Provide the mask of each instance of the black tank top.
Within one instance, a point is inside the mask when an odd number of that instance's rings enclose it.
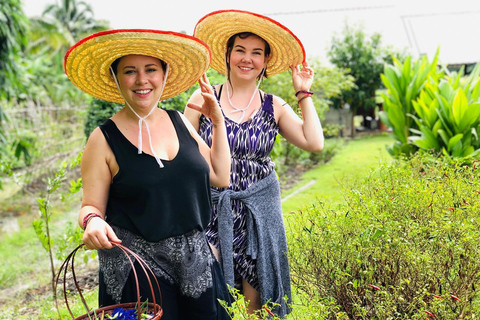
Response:
[[[126,229],[142,237],[147,241],[154,242],[170,237],[183,234],[194,229],[203,231],[209,222],[211,211],[210,195],[209,166],[199,151],[198,144],[191,135],[177,111],[166,110],[175,128],[179,141],[179,151],[175,158],[170,161],[161,159],[165,168],[160,168],[154,157],[146,153],[138,154],[137,149],[120,131],[112,120],[107,120],[100,128],[114,154],[120,170],[115,176],[110,187],[106,213],[106,221],[110,224]]]

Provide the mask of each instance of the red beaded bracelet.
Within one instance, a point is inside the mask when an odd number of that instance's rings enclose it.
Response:
[[[308,95],[313,95],[314,93],[314,92],[303,90],[299,90],[301,91],[296,92],[295,96],[298,97],[298,94],[301,93]]]
[[[97,217],[102,218],[99,214],[92,212],[93,213],[89,213],[84,217],[83,222],[83,229],[85,230],[88,223],[92,218]]]

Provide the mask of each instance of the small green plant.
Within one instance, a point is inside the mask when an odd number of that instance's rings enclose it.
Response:
[[[61,168],[54,174],[53,178],[48,178],[47,185],[46,195],[37,199],[40,213],[40,218],[34,220],[32,224],[36,234],[42,245],[49,257],[51,276],[51,284],[54,297],[56,300],[55,282],[56,274],[56,270],[54,262],[54,240],[51,229],[52,215],[52,197],[61,187],[69,168],[76,167],[80,162],[81,154],[69,166],[65,163],[63,163]],[[78,242],[81,237],[78,228],[73,228],[69,225],[70,234],[64,234],[64,237],[59,249],[66,249],[65,241]],[[71,187],[68,192],[71,194],[77,192],[80,188],[80,182],[71,182]]]

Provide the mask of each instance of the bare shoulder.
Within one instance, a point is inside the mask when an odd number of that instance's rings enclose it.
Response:
[[[289,107],[289,104],[284,100],[280,97],[275,95],[271,95],[273,96],[273,103],[274,107]]]
[[[83,152],[83,160],[92,161],[97,161],[101,159],[106,160],[113,156],[113,152],[112,152],[110,147],[107,142],[105,137],[99,127],[93,130],[93,131],[89,137]]]
[[[273,104],[275,117],[277,120],[277,122],[285,114],[291,111],[292,109],[289,104],[280,97],[273,95]]]
[[[108,178],[112,175],[107,171],[117,172],[118,168],[115,157],[105,137],[98,126],[91,134],[84,149],[81,163],[82,175],[83,176],[92,178],[92,176],[106,175],[108,174]]]
[[[190,102],[191,102],[199,104],[203,102],[203,97],[200,89],[198,89],[190,96],[189,101]]]

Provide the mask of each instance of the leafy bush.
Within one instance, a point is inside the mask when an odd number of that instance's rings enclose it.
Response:
[[[393,156],[409,155],[420,150],[437,153],[458,158],[471,157],[477,158],[480,151],[480,140],[477,133],[480,128],[480,69],[478,64],[469,77],[464,78],[463,69],[458,73],[450,73],[442,71],[437,67],[438,51],[431,64],[425,56],[412,64],[411,57],[407,58],[404,64],[394,59],[394,65],[386,65],[381,78],[388,90],[386,94],[382,94],[385,112],[380,115],[382,121],[392,128],[396,141],[389,151]]]
[[[123,108],[123,105],[105,101],[100,99],[93,98],[88,108],[84,128],[84,133],[87,139],[90,135],[93,130],[104,122],[112,116],[117,112]]]
[[[416,156],[411,161],[381,164],[377,172],[373,172],[369,178],[347,191],[346,196],[347,204],[333,209],[327,203],[319,202],[310,208],[287,217],[290,259],[293,283],[303,298],[303,304],[317,300],[320,307],[328,307],[329,319],[426,319],[472,319],[480,316],[480,262],[477,258],[480,254],[480,223],[478,216],[480,205],[480,174],[478,161],[469,167],[441,160],[429,160],[425,157]]]
[[[415,152],[418,149],[408,141],[411,127],[416,128],[414,120],[407,115],[411,114],[415,114],[412,103],[420,94],[429,78],[434,82],[438,82],[439,78],[443,77],[443,72],[437,68],[438,58],[438,50],[431,64],[427,57],[423,56],[416,61],[412,62],[412,57],[408,56],[403,63],[393,57],[393,64],[386,64],[380,78],[387,89],[387,93],[381,95],[384,101],[383,106],[385,112],[380,113],[381,121],[393,130],[393,133],[396,140],[392,147],[388,148],[389,152],[392,156],[408,155]]]
[[[327,124],[323,125],[323,132],[326,139],[331,138],[339,137],[342,136],[342,132],[343,126],[338,124]]]
[[[417,101],[412,101],[417,116],[411,116],[418,125],[419,130],[410,129],[416,135],[409,138],[416,146],[425,151],[429,151],[459,158],[470,157],[476,158],[480,152],[480,141],[478,134],[480,127],[480,64],[477,64],[474,70],[466,79],[462,79],[463,69],[458,74],[454,74],[437,82],[427,82]]]

